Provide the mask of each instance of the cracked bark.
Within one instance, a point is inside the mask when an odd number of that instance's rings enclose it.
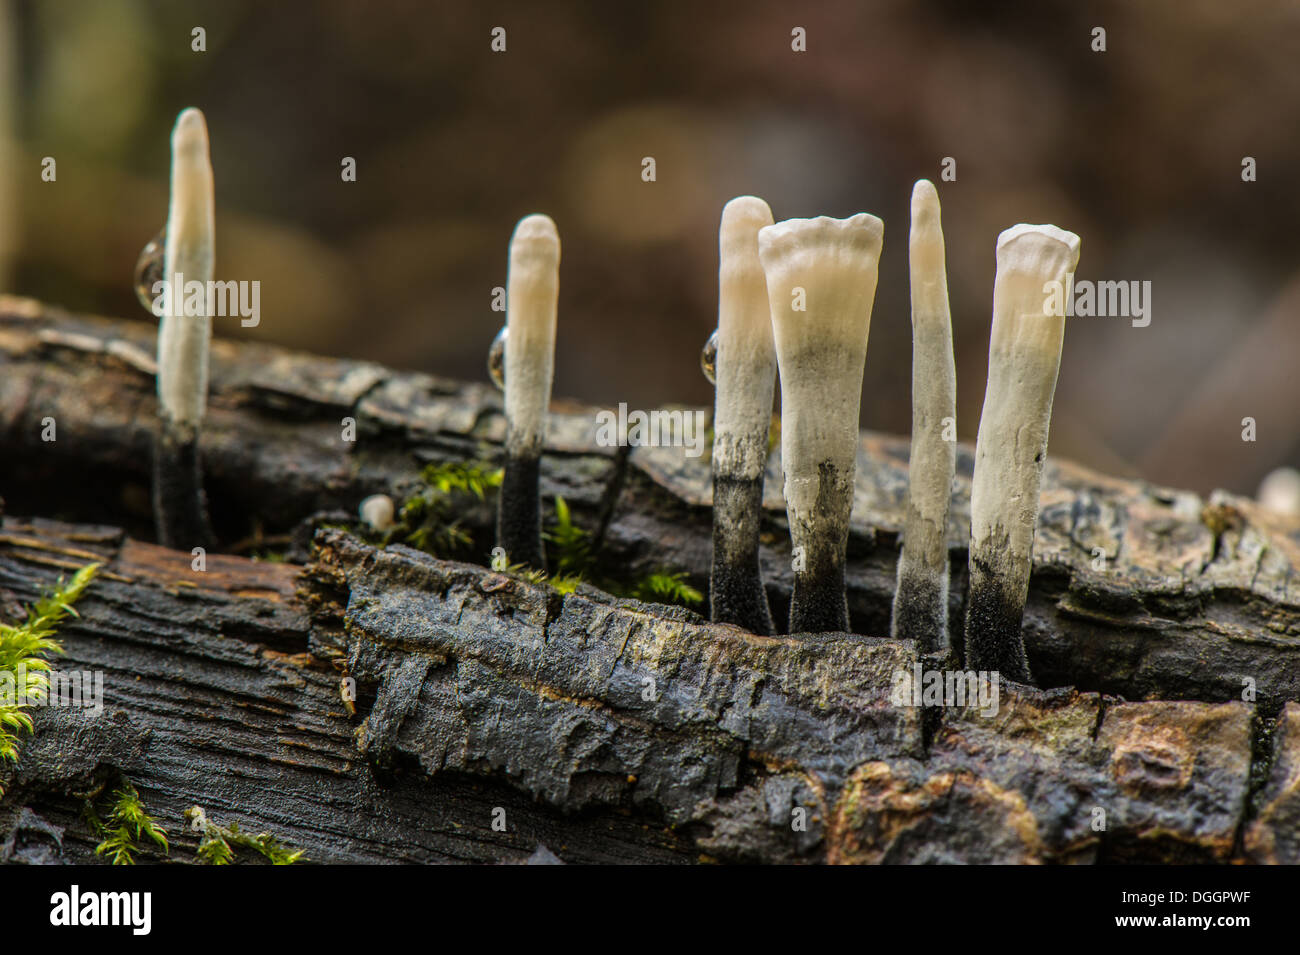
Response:
[[[8,600],[29,599],[62,568],[101,555],[110,563],[67,632],[67,667],[106,670],[106,712],[95,721],[76,711],[44,710],[0,807],[0,854],[85,859],[93,845],[73,796],[122,771],[190,855],[179,813],[197,802],[216,820],[274,833],[320,861],[527,860],[541,843],[567,861],[1109,861],[1113,860],[1300,861],[1300,641],[1295,566],[1300,526],[1226,494],[1205,501],[1189,493],[1118,480],[1048,459],[1025,632],[1032,670],[1048,691],[1004,691],[996,718],[969,708],[924,711],[890,704],[892,676],[915,661],[911,643],[864,636],[757,638],[680,611],[616,600],[589,587],[566,598],[478,566],[438,561],[400,546],[380,552],[338,530],[322,530],[307,568],[210,555],[206,574],[189,572],[190,556],[149,546],[148,469],[153,420],[152,327],[77,317],[22,300],[0,299],[0,422],[10,466],[3,488],[8,514],[55,516],[78,525],[8,517],[0,541],[0,583]],[[424,461],[498,456],[505,425],[494,390],[351,362],[217,341],[202,449],[216,530],[226,548],[260,526],[298,538],[290,556],[309,561],[304,532],[314,514],[349,511],[368,493],[406,494]],[[709,464],[672,448],[599,448],[591,410],[557,403],[542,469],[542,495],[564,494],[578,522],[601,533],[602,563],[629,577],[659,566],[685,570],[706,589],[709,560]],[[862,435],[847,571],[851,623],[858,634],[886,634],[906,495],[907,439]],[[792,581],[776,457],[767,473],[762,563],[775,615],[783,618]],[[960,633],[971,449],[961,448],[950,529],[954,633]],[[338,696],[344,670],[362,687],[355,717]],[[493,807],[506,809],[507,832],[491,829]],[[55,419],[57,441],[40,440],[44,418]],[[356,420],[357,442],[343,441],[344,417]],[[44,827],[63,830],[57,853]],[[1241,700],[1248,677],[1258,698]]]

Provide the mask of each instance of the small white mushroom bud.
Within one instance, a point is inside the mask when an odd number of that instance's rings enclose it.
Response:
[[[546,426],[552,386],[559,277],[560,244],[556,225],[547,215],[527,215],[518,224],[510,242],[507,299],[508,346],[504,349],[505,409],[507,421],[506,454],[498,518],[497,543],[504,548],[511,563],[523,563],[543,570],[545,565],[541,533],[539,486],[539,464],[546,437]]]
[[[872,215],[858,214],[842,220],[823,218],[787,220],[759,230],[759,253],[766,277],[781,384],[782,406],[782,458],[785,474],[785,495],[793,548],[801,558],[795,570],[789,628],[791,633],[848,630],[844,569],[854,484],[862,381],[884,224]]]
[[[191,107],[179,115],[172,136],[172,164],[170,202],[165,234],[162,277],[168,288],[158,336],[157,389],[161,427],[155,446],[153,499],[159,542],[172,548],[211,547],[213,542],[203,490],[197,435],[206,410],[211,320],[207,290],[213,276],[214,238],[214,187],[206,124],[202,112]],[[185,286],[200,282],[201,295],[186,296]]]
[[[1053,289],[1065,289],[1079,259],[1080,237],[1051,225],[1019,225],[1004,231],[998,238],[987,388],[978,432],[971,498],[970,591],[965,624],[966,665],[973,669],[999,672],[1004,678],[1026,683],[1031,680],[1021,629],[1029,582],[1041,478],[1046,455],[1051,411],[1062,351],[1065,317],[1052,311]]]
[[[395,506],[392,498],[384,494],[375,494],[367,497],[361,501],[358,510],[359,515],[363,522],[374,532],[381,533],[395,526]]]
[[[1261,507],[1278,513],[1290,515],[1300,515],[1300,472],[1290,467],[1281,467],[1270,472],[1260,484],[1257,496],[1258,502]]]
[[[912,426],[907,509],[891,623],[891,636],[914,639],[923,652],[941,654],[948,650],[947,613],[949,586],[949,566],[946,529],[956,462],[956,443],[945,435],[946,426],[955,421],[956,380],[940,206],[935,186],[926,179],[915,183],[911,202],[910,271],[913,344],[912,373]]]
[[[730,201],[723,209],[719,233],[719,310],[713,373],[716,385],[712,463],[713,493],[713,528],[710,597],[712,620],[736,624],[758,634],[771,634],[774,628],[759,566],[759,534],[762,511],[763,480],[768,454],[768,435],[775,387],[776,361],[766,279],[758,255],[758,231],[774,222],[766,201],[747,195]]]

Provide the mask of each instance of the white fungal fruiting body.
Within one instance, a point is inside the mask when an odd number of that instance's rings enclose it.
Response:
[[[716,334],[714,439],[712,458],[713,496],[713,526],[710,594],[712,620],[739,625],[755,633],[770,634],[774,629],[760,570],[758,553],[763,487],[776,373],[776,360],[766,278],[758,254],[758,232],[774,222],[768,205],[757,197],[745,196],[731,200],[724,208],[719,231],[719,314]]]
[[[390,496],[383,494],[376,494],[367,497],[360,503],[358,511],[361,518],[372,531],[381,532],[393,527],[395,523],[395,504]]]
[[[1020,628],[1028,587],[1042,470],[1045,461],[1052,404],[1060,365],[1065,322],[1064,314],[1048,314],[1050,282],[1064,289],[1079,260],[1080,237],[1054,226],[1020,224],[999,235],[987,388],[978,432],[972,488],[971,591],[966,628],[967,666],[1000,670],[1006,678],[1029,681]]]
[[[1261,507],[1281,514],[1300,515],[1300,473],[1290,467],[1281,467],[1270,472],[1260,484],[1257,495],[1258,501]]]
[[[164,257],[163,279],[171,286],[158,337],[158,392],[161,415],[172,425],[191,433],[197,429],[205,413],[208,381],[208,353],[211,330],[206,291],[213,276],[214,246],[214,189],[207,130],[203,114],[192,107],[180,113],[172,135],[171,189]],[[185,289],[176,283],[203,283],[202,314],[187,314]]]
[[[949,423],[955,424],[956,380],[940,205],[934,185],[925,179],[915,184],[912,199],[909,252],[913,339],[912,390],[913,410],[907,512],[891,626],[892,636],[916,639],[926,651],[943,651],[947,646],[947,613],[949,569],[946,531],[956,459],[956,441],[946,432]]]
[[[531,215],[519,221],[510,243],[507,289],[507,336],[504,350],[505,408],[507,421],[506,456],[499,501],[497,532],[497,544],[505,549],[509,563],[520,563],[544,570],[545,564],[539,494],[540,461],[545,442],[553,373],[559,276],[560,243],[556,226],[547,215]]]
[[[719,281],[718,350],[716,362],[715,431],[712,460],[715,475],[754,481],[763,475],[767,458],[767,442],[775,385],[776,361],[767,283],[758,252],[758,231],[774,223],[768,204],[757,197],[745,196],[731,200],[724,208],[719,233],[720,258]]]
[[[546,435],[546,418],[552,386],[559,278],[560,242],[555,224],[549,216],[538,214],[520,219],[510,242],[507,300],[508,345],[505,350],[505,405],[508,427],[507,451],[514,456],[535,457],[541,454]]]
[[[824,217],[786,220],[759,231],[759,251],[766,275],[775,346],[781,371],[782,401],[782,447],[787,503],[800,512],[811,512],[818,492],[818,465],[829,461],[851,478],[855,466],[861,390],[884,225],[877,217],[863,213],[841,220]],[[801,296],[804,310],[795,307]]]
[[[884,224],[875,216],[860,214],[841,220],[824,217],[783,221],[759,231],[759,254],[766,276],[781,383],[782,407],[782,459],[785,472],[785,492],[792,542],[797,559],[790,631],[846,629],[847,615],[843,590],[843,565],[853,493],[861,389]]]
[[[1010,554],[1018,560],[1029,560],[1038,507],[1038,490],[1046,451],[1051,411],[1062,352],[1065,316],[1045,313],[1045,283],[1064,282],[1078,262],[1079,237],[1052,226],[1018,225],[1001,233],[998,243],[987,391],[978,433],[972,501],[972,537],[976,542],[1004,537]]]

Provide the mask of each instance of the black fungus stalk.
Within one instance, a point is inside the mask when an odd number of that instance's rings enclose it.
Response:
[[[504,473],[500,493],[496,543],[505,550],[507,562],[545,570],[539,489],[540,462],[545,440],[553,372],[560,249],[558,233],[553,221],[546,215],[531,215],[519,221],[510,243],[507,301],[507,337],[504,352],[504,384],[507,425]]]
[[[173,132],[171,194],[163,251],[163,286],[154,286],[155,312],[160,318],[157,383],[160,423],[154,446],[153,475],[153,502],[158,541],[166,547],[185,550],[214,546],[204,493],[199,434],[206,407],[211,319],[206,291],[213,276],[214,221],[214,191],[206,125],[201,111],[190,108],[180,113]],[[188,296],[184,290],[193,283],[201,283],[202,295]]]
[[[757,233],[773,221],[769,206],[761,199],[747,195],[732,200],[724,207],[719,233],[719,313],[713,376],[716,388],[712,458],[713,518],[710,600],[712,620],[734,624],[758,634],[769,635],[775,631],[759,563],[759,537],[776,367],[766,281],[758,256]]]
[[[949,563],[946,529],[956,461],[955,424],[955,369],[946,276],[945,251],[937,192],[928,180],[917,181],[912,196],[910,246],[909,250],[913,343],[912,374],[912,426],[907,509],[891,621],[892,637],[914,639],[922,652],[942,657],[949,652],[948,623]]]
[[[781,384],[782,406],[782,455],[794,577],[789,629],[791,633],[845,631],[849,629],[844,573],[856,464],[860,396],[884,224],[874,216],[859,214],[843,220],[825,218],[786,220],[759,231],[759,253],[766,277]]]
[[[1021,225],[1005,230],[998,239],[987,389],[978,432],[971,496],[970,590],[965,625],[966,666],[971,669],[997,672],[1004,678],[1028,684],[1032,678],[1021,632],[1028,590],[1040,484],[1047,450],[1050,416],[1062,350],[1065,321],[1062,307],[1079,256],[1080,238],[1052,225]]]

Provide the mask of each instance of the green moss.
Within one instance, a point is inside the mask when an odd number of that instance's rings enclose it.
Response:
[[[424,485],[404,502],[398,512],[396,525],[381,536],[379,543],[385,545],[395,540],[444,559],[463,555],[473,544],[473,537],[465,525],[463,517],[468,508],[489,502],[489,496],[500,487],[504,472],[482,463],[447,462],[427,465],[420,476]]]
[[[589,532],[573,523],[570,509],[563,497],[556,495],[553,518],[544,537],[549,545],[548,560],[557,570],[556,576],[545,581],[560,593],[572,593],[582,582],[589,582],[615,596],[629,597],[647,602],[676,604],[687,607],[698,606],[704,598],[701,592],[686,582],[686,573],[662,569],[628,584],[597,572],[598,563],[596,549]]]
[[[372,543],[382,546],[398,541],[443,559],[464,558],[474,542],[463,517],[475,505],[494,505],[495,491],[500,487],[503,472],[481,463],[448,462],[424,468],[421,488],[401,505],[396,526],[382,535],[370,535]],[[703,603],[704,595],[686,581],[686,573],[663,568],[629,584],[598,572],[598,550],[590,532],[573,521],[571,509],[563,497],[557,495],[543,535],[553,576],[521,565],[512,565],[504,571],[538,586],[545,585],[563,594],[573,593],[581,583],[588,582],[616,596],[693,607]]]
[[[25,621],[17,625],[0,624],[0,761],[16,762],[19,757],[19,731],[34,732],[34,726],[27,710],[31,703],[41,701],[48,692],[49,655],[63,653],[61,645],[54,639],[57,625],[70,615],[76,615],[73,605],[82,595],[93,579],[100,565],[96,563],[81,568],[67,584],[61,577],[53,589],[28,609]]]
[[[657,571],[635,582],[631,590],[631,597],[646,602],[679,604],[688,607],[700,606],[704,599],[703,593],[686,582],[686,572]]]
[[[196,856],[202,863],[212,865],[227,865],[236,863],[236,848],[256,852],[274,865],[292,865],[305,859],[303,850],[291,850],[269,833],[261,833],[255,836],[243,832],[235,821],[228,827],[222,827],[210,821],[201,807],[195,806],[185,811],[185,817],[193,829],[201,833],[200,842],[196,850]]]
[[[89,799],[85,807],[86,815],[92,829],[101,839],[95,850],[95,855],[108,857],[112,865],[135,865],[135,855],[140,851],[140,840],[146,838],[161,848],[164,854],[169,853],[169,845],[165,830],[148,814],[136,789],[125,778],[113,794],[106,821],[101,821]]]
[[[507,573],[517,576],[536,586],[547,586],[562,594],[573,593],[584,580],[580,575],[558,575],[551,577],[542,571],[523,564],[514,564],[507,569]]]
[[[573,523],[570,509],[562,496],[556,495],[554,506],[554,517],[543,537],[550,546],[548,557],[551,565],[556,568],[557,576],[581,578],[592,574],[594,562],[594,546],[589,532]]]

